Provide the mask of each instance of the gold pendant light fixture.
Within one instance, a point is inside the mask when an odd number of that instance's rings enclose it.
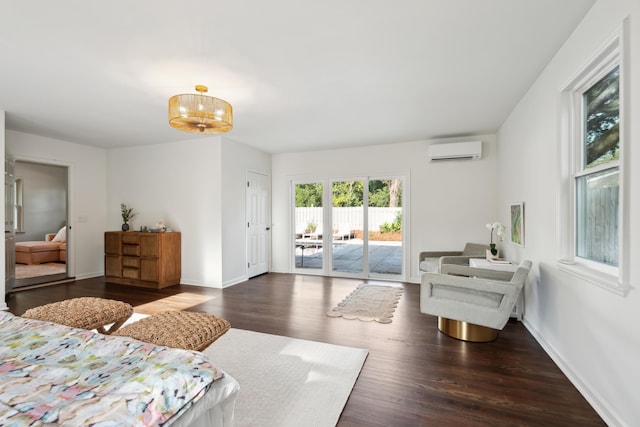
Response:
[[[199,94],[182,94],[173,96],[169,100],[169,122],[171,126],[181,131],[197,133],[216,134],[224,133],[230,131],[233,127],[233,117],[232,106],[224,100],[209,96],[204,95],[208,90],[207,86],[197,85],[195,88]]]

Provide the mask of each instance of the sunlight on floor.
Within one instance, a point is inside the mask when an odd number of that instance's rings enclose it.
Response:
[[[134,310],[136,313],[149,314],[149,315],[169,310],[183,310],[211,300],[215,298],[214,296],[210,296],[186,292],[184,292],[179,294],[156,300],[152,302],[135,306]]]

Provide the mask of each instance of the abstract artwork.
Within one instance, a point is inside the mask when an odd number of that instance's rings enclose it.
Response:
[[[512,203],[510,207],[511,235],[511,240],[515,245],[520,246],[524,246],[524,202],[519,202],[517,203]]]

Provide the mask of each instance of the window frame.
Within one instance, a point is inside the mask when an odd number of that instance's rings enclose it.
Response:
[[[596,53],[560,90],[559,145],[559,232],[560,236],[558,268],[592,284],[622,296],[626,296],[630,290],[629,277],[629,244],[628,177],[628,159],[626,147],[629,131],[629,121],[627,115],[629,108],[627,92],[629,71],[625,57],[629,57],[627,52],[628,46],[623,42],[629,30],[628,18],[621,27]],[[612,266],[576,256],[577,223],[576,178],[602,170],[616,167],[619,171],[619,196],[618,267]],[[620,71],[619,83],[620,109],[620,155],[619,160],[608,162],[606,166],[587,168],[583,163],[584,141],[584,129],[583,94],[617,66]]]
[[[24,219],[23,192],[24,182],[22,178],[15,178],[14,208],[14,230],[19,233],[24,232]]]

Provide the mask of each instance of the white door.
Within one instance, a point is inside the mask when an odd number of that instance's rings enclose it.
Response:
[[[268,272],[270,255],[269,249],[270,245],[269,195],[269,176],[253,172],[247,172],[247,191],[246,195],[247,203],[247,253],[248,277],[253,277]]]

